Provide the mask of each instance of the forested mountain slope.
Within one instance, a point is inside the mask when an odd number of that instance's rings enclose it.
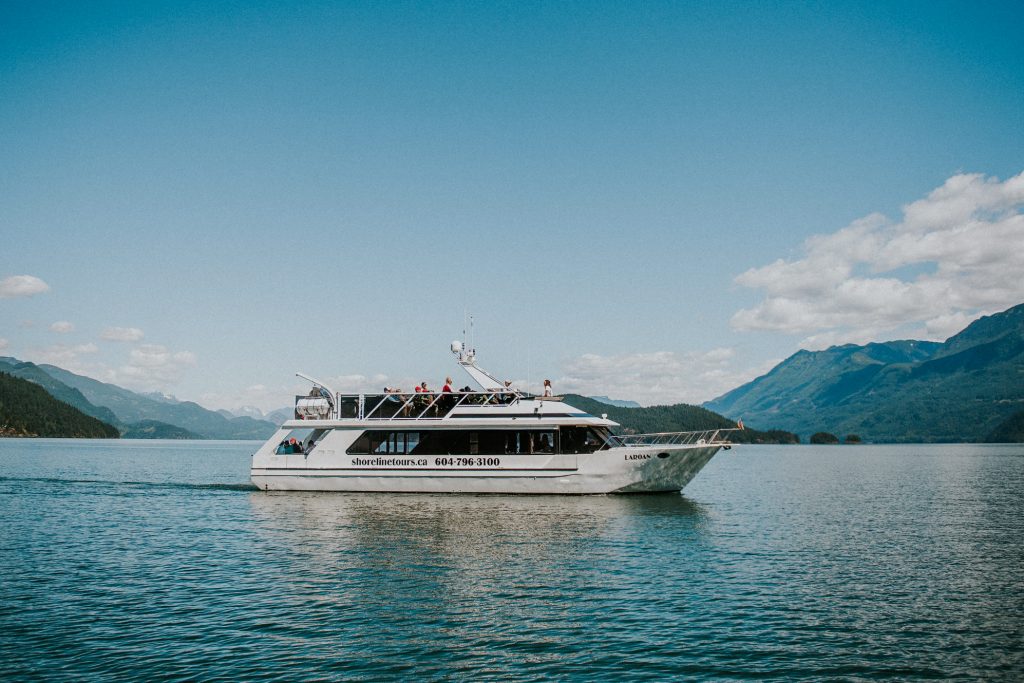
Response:
[[[85,414],[68,404],[54,398],[39,385],[0,371],[0,436],[80,437],[91,438],[116,438],[120,435],[117,428]]]
[[[980,319],[944,342],[898,341],[864,345],[844,345],[817,352],[799,351],[763,376],[704,405],[708,408],[753,426],[769,425],[803,434],[824,431],[840,434],[856,433],[869,442],[949,442],[985,440],[1014,413],[1024,409],[1024,304]]]

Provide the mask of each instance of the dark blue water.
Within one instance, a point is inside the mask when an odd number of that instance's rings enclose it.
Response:
[[[267,494],[246,486],[250,443],[22,440],[0,439],[0,678],[51,680],[371,680],[386,679],[605,680],[690,678],[1019,680],[1024,677],[1024,448],[1017,446],[740,447],[718,455],[682,496],[534,497],[355,494]]]

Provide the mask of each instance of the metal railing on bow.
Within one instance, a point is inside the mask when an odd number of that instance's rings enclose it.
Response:
[[[739,430],[735,428],[684,432],[673,432],[623,435],[610,435],[608,439],[610,444],[617,447],[643,447],[715,444],[721,445],[730,443],[722,436],[725,433]]]

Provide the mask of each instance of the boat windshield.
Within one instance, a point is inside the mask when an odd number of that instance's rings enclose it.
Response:
[[[305,429],[302,428],[289,431],[277,446],[274,453],[278,455],[299,454],[306,454],[310,453],[328,430],[324,429]]]

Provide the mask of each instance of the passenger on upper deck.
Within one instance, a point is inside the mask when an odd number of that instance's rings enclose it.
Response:
[[[447,393],[451,393],[453,390],[451,386],[452,382],[452,377],[446,377],[445,382],[442,389],[442,392]]]
[[[408,417],[411,413],[411,405],[399,387],[384,387],[385,394],[388,394],[388,400],[392,402],[401,404],[401,412],[403,417]],[[417,385],[416,392],[421,391]]]
[[[552,385],[550,379],[545,379],[543,385],[543,397],[552,397],[553,395]]]
[[[421,394],[429,394],[431,393],[425,380],[421,384],[415,387],[415,392],[422,395],[414,399],[414,404],[418,407],[426,408],[430,404],[432,399],[428,396]]]

